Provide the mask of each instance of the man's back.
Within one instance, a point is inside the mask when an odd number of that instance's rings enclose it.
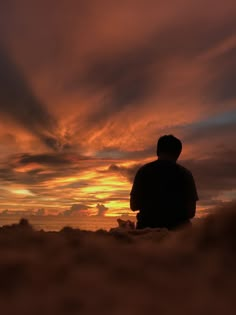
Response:
[[[186,222],[195,215],[195,207],[191,208],[188,206],[191,202],[195,204],[198,198],[194,180],[191,173],[186,169],[173,161],[165,160],[157,160],[147,164],[140,168],[135,177],[134,183],[131,192],[131,198],[130,203],[132,211],[139,210],[137,228],[152,227],[162,227],[173,228]]]

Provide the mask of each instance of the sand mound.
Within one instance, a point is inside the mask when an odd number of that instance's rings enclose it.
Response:
[[[236,307],[235,291],[236,283],[235,263],[236,253],[236,206],[222,209],[219,213],[206,218],[192,227],[181,231],[169,232],[164,229],[133,231],[118,230],[111,232],[102,231],[90,232],[65,228],[59,232],[34,231],[26,220],[22,220],[19,224],[0,228],[0,306],[1,314],[41,314],[141,314],[234,314]]]

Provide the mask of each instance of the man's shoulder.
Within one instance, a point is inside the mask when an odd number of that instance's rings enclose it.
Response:
[[[191,171],[187,169],[187,168],[182,165],[178,164],[176,164],[181,172],[185,175],[187,176],[191,176],[192,178],[192,174]]]
[[[157,160],[153,160],[155,161],[152,161],[141,166],[139,170],[140,172],[144,172],[150,170],[151,170],[156,167],[157,163]]]
[[[146,174],[156,170],[163,169],[169,169],[174,172],[176,172],[176,171],[181,174],[185,177],[188,178],[193,177],[191,171],[182,165],[177,163],[162,163],[158,160],[154,160],[141,166],[138,171],[139,175]]]
[[[166,161],[155,160],[141,166],[139,169],[140,172],[151,170],[158,168],[172,168],[177,169],[181,172],[188,175],[192,175],[192,174],[187,168],[180,164],[172,162]]]

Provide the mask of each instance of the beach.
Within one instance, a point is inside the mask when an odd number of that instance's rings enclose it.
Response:
[[[95,232],[89,231],[84,231],[67,227],[58,232],[35,231],[27,220],[23,220],[18,224],[0,227],[0,260],[1,290],[0,308],[2,314],[137,314],[233,314],[236,309],[235,291],[236,283],[235,263],[236,235],[236,206],[232,205],[220,210],[216,214],[206,217],[191,227],[183,230],[170,232],[165,229],[146,229],[139,231],[135,230],[115,229],[111,231],[99,230]]]

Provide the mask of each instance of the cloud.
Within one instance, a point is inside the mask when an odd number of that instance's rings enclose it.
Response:
[[[227,200],[227,194],[232,190],[232,196],[234,190],[236,186],[236,152],[233,150],[223,150],[219,152],[213,157],[211,157],[201,160],[186,160],[181,163],[189,169],[194,175],[199,193],[200,203],[205,204],[209,202],[209,200],[212,204],[219,204],[225,196]]]
[[[105,205],[101,204],[98,203],[96,207],[98,211],[97,216],[104,216],[109,208],[108,209]]]
[[[234,58],[236,51],[236,37],[234,36],[224,42],[221,48],[220,46],[219,53],[212,57],[209,61],[209,71],[214,74],[214,76],[207,86],[207,88],[210,93],[211,98],[215,101],[219,103],[221,102],[225,103],[231,100],[235,100],[236,96],[234,87],[233,82],[235,82],[236,76],[236,63]]]
[[[0,47],[0,65],[1,69],[0,78],[0,111],[3,116],[9,117],[33,134],[41,139],[44,144],[50,148],[57,149],[59,145],[55,135],[55,131],[57,127],[57,123],[55,119],[34,94],[29,84],[24,77],[24,76],[14,63],[14,62],[10,60],[9,55]]]
[[[152,143],[154,144],[150,146],[146,146],[144,149],[134,150],[121,150],[118,146],[116,147],[104,147],[97,151],[96,153],[96,157],[99,158],[107,158],[107,159],[111,158],[119,160],[129,160],[144,159],[148,158],[153,155],[156,154],[156,143]]]
[[[49,154],[43,153],[45,154],[39,154],[35,155],[31,154],[23,154],[18,156],[18,163],[24,165],[26,165],[32,163],[36,163],[42,165],[47,165],[52,167],[55,166],[60,166],[72,164],[72,162],[69,156],[64,154]]]
[[[184,145],[194,145],[196,150],[202,156],[215,154],[221,148],[230,149],[234,140],[234,136],[236,129],[236,113],[235,109],[230,111],[216,115],[212,115],[200,121],[191,124],[187,124],[181,128]]]
[[[173,110],[176,121],[187,110],[189,119],[191,119],[189,103],[197,102],[194,113],[199,111],[215,98],[220,99],[217,95],[220,86],[225,81],[221,66],[224,56],[230,53],[226,50],[217,57],[201,58],[220,45],[235,32],[235,20],[232,11],[233,5],[232,1],[226,1],[224,8],[218,7],[213,13],[209,0],[205,4],[204,15],[198,5],[184,1],[178,4],[169,2],[165,4],[151,1],[141,1],[133,13],[133,1],[118,4],[114,1],[90,2],[80,2],[69,1],[66,5],[64,0],[55,6],[53,0],[47,3],[36,1],[33,6],[30,1],[24,0],[24,5],[6,6],[3,18],[5,26],[1,36],[14,46],[13,55],[20,51],[18,58],[36,91],[47,101],[51,112],[59,118],[60,122],[73,117],[75,123],[72,133],[76,136],[72,139],[76,142],[77,133],[85,146],[90,144],[90,139],[98,132],[96,139],[108,141],[109,134],[113,133],[117,138],[125,122],[127,129],[141,119],[144,121],[156,118],[164,123],[172,118],[164,118],[163,103],[170,116]],[[123,120],[122,112],[131,115],[132,111],[132,119],[128,122]],[[41,23],[42,19],[45,25],[49,25],[47,34],[42,30]],[[46,14],[54,6],[55,16],[51,17]],[[52,139],[47,140],[49,146],[57,146]],[[21,44],[16,40],[17,34],[22,36]],[[233,71],[233,67],[228,66],[226,72]],[[8,23],[11,23],[13,31],[9,30]],[[27,28],[29,21],[33,28]],[[104,132],[99,133],[102,125]],[[119,120],[118,124],[110,123]],[[139,134],[138,125],[135,131]],[[155,113],[151,115],[155,105]],[[62,114],[57,114],[59,108]],[[230,54],[229,60],[234,59]],[[203,96],[208,100],[202,101]],[[80,18],[75,13],[79,14]]]
[[[120,174],[126,178],[132,183],[135,175],[138,170],[141,166],[141,164],[135,164],[129,167],[121,166],[115,164],[111,164],[113,165],[110,165],[108,171],[113,173],[117,173]]]
[[[212,23],[209,27],[209,21],[205,16],[201,17],[197,9],[195,19],[190,20],[189,18],[183,19],[185,13],[180,8],[175,19],[163,26],[158,25],[155,30],[148,32],[145,37],[141,37],[138,43],[131,40],[129,44],[116,51],[112,49],[108,49],[104,52],[91,57],[87,62],[87,66],[74,84],[75,88],[83,88],[88,89],[89,93],[104,93],[104,97],[101,101],[100,107],[91,114],[90,118],[91,122],[105,120],[124,110],[128,107],[132,106],[136,109],[142,104],[159,97],[165,89],[172,88],[171,83],[176,84],[179,89],[178,82],[170,82],[174,77],[171,72],[178,75],[179,79],[183,80],[181,72],[182,65],[188,65],[189,69],[193,68],[193,63],[202,68],[205,74],[209,71],[208,64],[199,63],[199,58],[211,49],[235,33],[236,25],[234,18],[229,17],[223,28],[218,22],[218,16],[213,13],[210,17]],[[217,80],[222,83],[225,77],[231,78],[234,77],[235,69],[231,55],[227,70],[225,66],[225,74],[222,70],[223,58],[227,58],[227,56],[221,56],[217,62],[215,57],[214,68],[215,77],[210,78],[212,86],[216,87],[218,85]],[[208,89],[207,98],[212,101],[213,96],[210,92],[214,93],[212,89],[209,89],[209,83],[202,78],[195,77],[195,82],[196,94],[203,93]],[[185,81],[180,92],[183,96],[189,93],[185,86],[189,83]],[[163,100],[159,99],[155,106],[161,109]],[[220,100],[216,91],[214,97]],[[194,6],[188,5],[193,10]],[[212,65],[211,60],[207,61]],[[230,54],[227,50],[225,54]],[[176,64],[180,64],[177,69]],[[196,74],[193,71],[192,76]],[[193,85],[190,89],[194,89]],[[208,3],[206,6],[209,9]]]
[[[85,171],[90,169],[86,162],[79,165],[76,163],[67,159],[64,160],[59,158],[59,159],[53,157],[48,159],[43,159],[39,158],[28,160],[23,160],[23,162],[19,161],[14,156],[9,158],[9,160],[1,164],[0,171],[1,179],[7,189],[9,185],[19,185],[28,186],[35,194],[39,196],[45,191],[50,194],[50,190],[51,184],[59,189],[68,188],[72,185],[71,189],[74,188],[72,184],[65,181],[65,183],[62,181],[68,178],[78,176],[77,174]],[[77,183],[78,187],[87,183],[82,180],[81,184],[78,177]],[[55,194],[51,192],[53,196]]]
[[[40,216],[44,216],[46,213],[44,208],[42,208],[38,209],[35,213],[35,215]]]
[[[144,47],[131,47],[127,52],[116,54],[114,52],[112,56],[104,54],[104,56],[97,57],[97,60],[90,60],[87,68],[82,75],[77,85],[78,89],[82,85],[85,89],[88,89],[88,93],[95,93],[103,91],[105,92],[104,100],[97,112],[93,113],[91,117],[90,116],[91,121],[98,121],[103,120],[118,112],[122,111],[126,107],[132,105],[137,106],[151,96],[154,86],[152,87],[153,83],[152,64],[156,58],[155,54]],[[161,71],[159,71],[159,78],[161,74]]]
[[[111,213],[113,209],[106,201],[122,200],[129,195],[129,186],[138,167],[155,155],[156,140],[162,134],[173,133],[184,140],[183,160],[197,177],[204,204],[209,200],[216,203],[220,193],[234,189],[234,182],[226,165],[234,165],[229,149],[234,141],[235,127],[234,113],[236,97],[234,87],[236,70],[235,57],[236,40],[235,3],[230,0],[217,4],[212,11],[212,1],[205,1],[203,6],[191,1],[183,0],[177,2],[145,0],[137,2],[130,0],[120,2],[103,0],[73,1],[50,1],[11,0],[1,3],[0,18],[1,22],[0,39],[1,44],[0,59],[0,112],[1,116],[0,135],[2,157],[0,176],[8,190],[17,188],[28,189],[35,194],[34,200],[27,198],[28,202],[42,202],[36,208],[62,204],[65,209],[70,203],[88,205],[107,204]],[[226,152],[227,163],[221,164],[225,159],[219,151]],[[223,179],[218,183],[213,167],[217,168],[215,173]],[[199,164],[194,163],[194,159],[199,159]],[[111,192],[111,185],[116,192]]]
[[[89,211],[90,207],[84,204],[73,204],[70,209],[65,211],[59,214],[61,215],[68,216],[80,214],[78,215],[87,215],[88,213],[88,209]]]

